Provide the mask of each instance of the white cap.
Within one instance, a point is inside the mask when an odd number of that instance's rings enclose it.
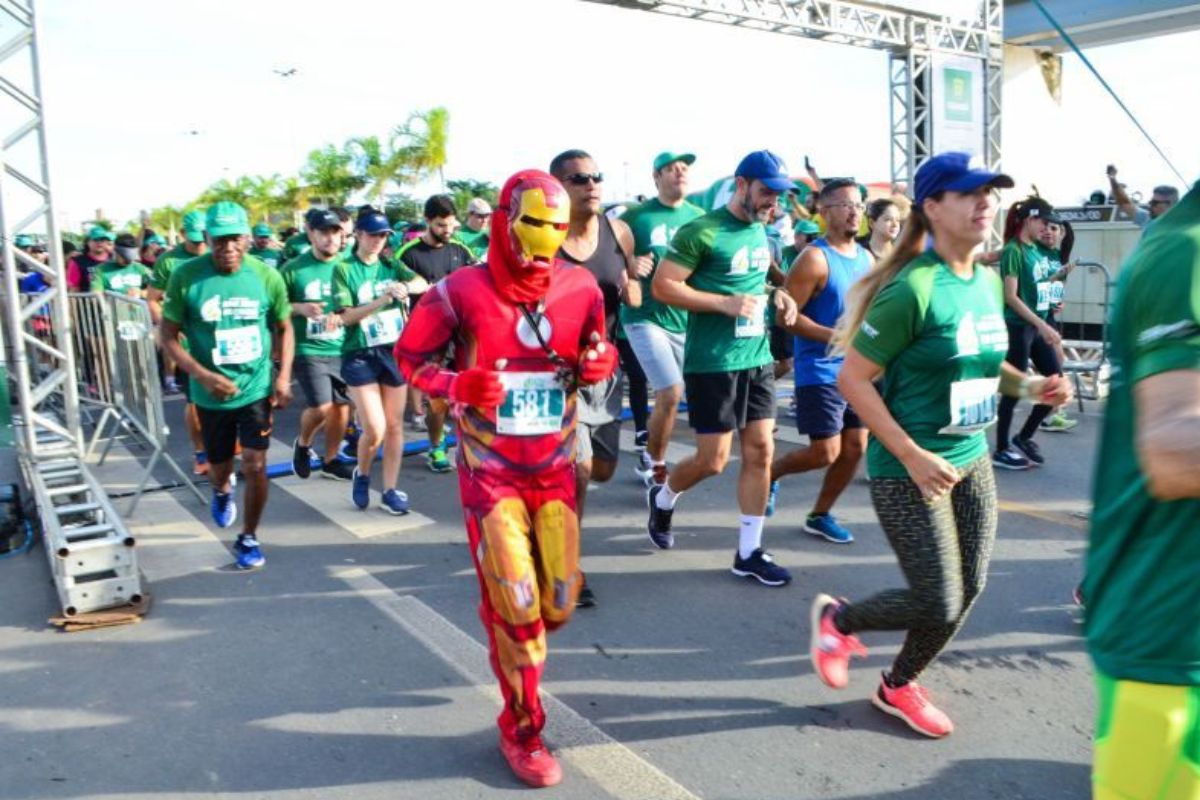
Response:
[[[477,197],[470,200],[467,207],[468,213],[483,215],[488,215],[492,214],[492,208],[487,201],[482,198]]]

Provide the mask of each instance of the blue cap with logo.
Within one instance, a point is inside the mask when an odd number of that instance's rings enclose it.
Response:
[[[779,156],[768,150],[761,150],[750,153],[742,159],[735,172],[735,177],[741,177],[760,181],[769,189],[776,192],[784,192],[796,188],[796,184],[787,174],[787,166]]]
[[[372,210],[359,214],[356,219],[355,228],[360,231],[371,234],[376,234],[386,232],[390,232],[392,229],[387,217],[381,212]]]
[[[933,156],[918,169],[914,181],[914,200],[918,206],[926,199],[935,194],[945,191],[968,193],[985,186],[1000,188],[1013,188],[1015,184],[1012,178],[1008,175],[987,170],[980,159],[965,152],[947,152]]]

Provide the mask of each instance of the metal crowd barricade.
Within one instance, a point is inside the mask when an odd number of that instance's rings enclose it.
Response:
[[[1081,260],[1066,282],[1061,324],[1065,358],[1062,371],[1072,378],[1080,411],[1083,411],[1083,399],[1100,400],[1107,396],[1110,366],[1108,362],[1108,328],[1111,314],[1110,301],[1112,283],[1110,273],[1102,263]]]
[[[158,371],[152,321],[146,300],[113,292],[106,292],[101,296],[106,319],[110,386],[120,426],[151,447],[151,454],[127,512],[132,515],[158,462],[162,460],[203,504],[205,497],[167,451],[169,429],[163,408],[162,391]],[[103,464],[115,440],[110,437],[98,462]]]
[[[73,323],[73,345],[76,356],[77,381],[81,412],[93,424],[93,433],[85,453],[90,455],[109,427],[110,423],[117,422],[120,416],[114,391],[112,355],[109,343],[110,334],[105,301],[99,293],[72,293],[68,295],[69,310]]]

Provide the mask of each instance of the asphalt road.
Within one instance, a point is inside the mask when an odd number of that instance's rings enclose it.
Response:
[[[613,482],[593,490],[584,527],[584,566],[600,602],[552,637],[544,687],[550,695],[547,739],[564,760],[565,781],[542,795],[561,798],[1087,798],[1093,708],[1091,673],[1070,593],[1081,572],[1088,490],[1098,419],[1089,413],[1075,432],[1041,436],[1047,468],[999,475],[1003,513],[988,585],[967,626],[922,680],[958,727],[947,740],[927,741],[871,707],[867,699],[898,647],[898,634],[866,634],[869,658],[855,663],[849,688],[837,693],[819,683],[807,658],[809,602],[818,590],[858,598],[903,580],[873,516],[864,482],[854,482],[836,511],[858,540],[848,547],[829,544],[801,533],[798,526],[817,492],[817,476],[786,479],[778,514],[768,522],[766,545],[796,578],[786,589],[768,589],[729,574],[736,539],[735,462],[720,476],[684,496],[675,517],[677,549],[657,552],[646,539],[644,495],[627,449]],[[183,491],[148,494],[130,520],[154,602],[150,615],[138,625],[74,634],[52,632],[44,622],[56,609],[43,553],[0,561],[0,798],[460,798],[513,796],[527,791],[510,774],[495,746],[498,693],[488,671],[476,609],[478,588],[465,544],[455,476],[431,475],[417,456],[406,461],[401,481],[417,513],[401,519],[350,508],[349,485],[318,478],[276,480],[260,533],[269,565],[260,573],[238,574],[222,569],[230,536],[210,523],[206,509]],[[120,452],[97,474],[116,491],[129,487],[138,462]],[[287,412],[278,419],[272,462],[285,461],[297,415]],[[682,426],[674,441],[686,453],[691,434]],[[779,436],[796,441],[784,415]],[[180,419],[181,403],[168,401],[169,416]]]

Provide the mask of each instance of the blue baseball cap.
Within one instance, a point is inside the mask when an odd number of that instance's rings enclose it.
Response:
[[[363,231],[364,233],[375,234],[393,231],[391,225],[385,215],[379,212],[369,212],[364,214],[360,214],[356,219],[355,226],[356,230]]]
[[[1005,174],[992,172],[984,168],[983,161],[964,152],[946,152],[934,156],[924,163],[917,171],[914,182],[914,199],[918,206],[929,197],[942,191],[970,192],[987,185],[999,188],[1013,188],[1015,184],[1012,178]]]
[[[770,190],[778,192],[785,192],[796,188],[796,184],[788,177],[786,165],[780,157],[768,150],[761,150],[750,153],[741,160],[735,172],[735,177],[758,180],[764,184]]]

